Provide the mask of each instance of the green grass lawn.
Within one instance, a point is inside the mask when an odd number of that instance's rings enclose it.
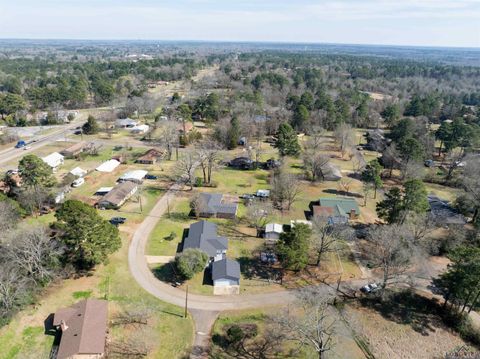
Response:
[[[190,224],[194,222],[194,219],[188,217],[189,210],[189,198],[177,198],[174,203],[171,204],[171,209],[170,216],[166,213],[157,224],[150,236],[147,247],[146,252],[148,255],[169,256],[175,256],[178,246],[181,242],[183,237],[184,229],[187,229]],[[171,240],[166,239],[172,232],[176,235],[175,239]]]
[[[72,304],[77,301],[87,297],[104,299],[106,295],[109,300],[109,312],[110,320],[119,311],[141,305],[150,309],[152,313],[148,324],[145,328],[146,340],[151,346],[152,350],[148,358],[181,358],[192,343],[194,330],[192,320],[183,318],[183,309],[160,301],[143,291],[131,276],[128,267],[127,258],[128,244],[127,235],[123,233],[123,246],[120,251],[111,256],[109,263],[104,266],[99,266],[92,276],[66,280],[49,287],[37,305],[28,307],[16,315],[10,324],[0,329],[0,359],[28,358],[37,359],[47,359],[53,342],[53,337],[44,335],[43,322],[46,317],[58,309]],[[132,335],[131,328],[121,327],[110,327],[110,334],[114,341]]]

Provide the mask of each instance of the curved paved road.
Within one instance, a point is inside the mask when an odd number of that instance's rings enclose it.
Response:
[[[180,306],[184,306],[185,302],[185,292],[161,281],[156,278],[148,266],[145,255],[145,248],[149,237],[156,224],[167,209],[168,201],[172,202],[176,193],[179,189],[180,185],[173,185],[158,201],[149,214],[134,233],[129,249],[128,258],[131,273],[140,286],[153,295],[166,302]],[[274,305],[286,304],[292,301],[294,296],[291,292],[285,291],[262,294],[230,296],[209,296],[193,294],[189,294],[188,299],[188,307],[192,309],[215,311],[242,309]]]
[[[194,320],[195,326],[195,339],[190,358],[200,359],[207,358],[210,345],[210,339],[211,329],[218,315],[222,311],[285,305],[290,303],[295,299],[294,292],[287,290],[262,294],[230,296],[209,296],[194,294],[188,294],[188,308]],[[134,234],[129,248],[128,257],[130,272],[141,287],[148,292],[161,300],[181,307],[185,305],[185,292],[161,281],[156,278],[148,266],[145,254],[145,248],[150,235],[162,215],[166,212],[169,201],[172,202],[176,194],[180,189],[180,185],[175,184],[160,198],[149,214],[137,229]],[[333,289],[326,285],[319,286],[327,293]]]

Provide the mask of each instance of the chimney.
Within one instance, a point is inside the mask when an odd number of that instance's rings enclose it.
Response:
[[[62,331],[63,332],[64,332],[69,328],[63,319],[62,321],[61,319],[60,327]]]
[[[355,219],[356,217],[356,213],[355,209],[351,209],[350,214],[350,219]]]

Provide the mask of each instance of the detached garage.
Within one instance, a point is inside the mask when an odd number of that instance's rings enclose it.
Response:
[[[212,278],[214,285],[214,294],[218,295],[239,294],[240,284],[240,264],[236,261],[226,258],[221,260],[213,262],[212,265]]]

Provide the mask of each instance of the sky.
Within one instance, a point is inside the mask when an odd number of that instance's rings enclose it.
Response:
[[[120,39],[171,40],[240,41],[371,44],[434,46],[480,47],[480,0],[278,0],[50,0],[0,0],[0,38],[65,39]]]

